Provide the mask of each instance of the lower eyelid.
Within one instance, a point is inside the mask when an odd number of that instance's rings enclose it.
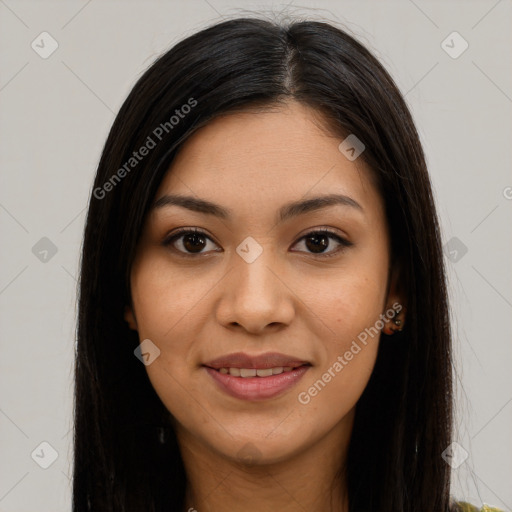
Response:
[[[218,245],[214,240],[205,233],[202,232],[202,231],[190,229],[192,230],[186,230],[172,234],[172,235],[165,237],[162,243],[165,247],[169,247],[174,250],[181,255],[190,256],[194,256],[198,255],[205,254],[204,252],[196,253],[185,252],[175,248],[174,244],[179,240],[190,234],[196,234],[200,235],[209,241],[216,245]]]
[[[294,245],[296,245],[312,234],[321,234],[326,236],[330,239],[334,241],[339,244],[337,248],[328,252],[321,253],[317,253],[302,251],[292,251],[295,252],[305,252],[306,254],[321,257],[326,257],[333,256],[337,254],[347,248],[354,244],[336,234],[329,231],[324,231],[320,230],[318,231],[312,231],[301,237]]]

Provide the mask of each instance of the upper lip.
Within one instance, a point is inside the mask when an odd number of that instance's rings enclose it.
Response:
[[[311,365],[308,361],[302,360],[294,356],[273,352],[269,352],[252,356],[242,352],[238,352],[219,357],[204,364],[204,366],[216,369],[225,368],[230,368],[259,369],[281,367],[296,367],[304,365]]]

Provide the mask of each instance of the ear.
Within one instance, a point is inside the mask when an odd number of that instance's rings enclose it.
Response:
[[[401,273],[398,266],[395,262],[390,267],[386,300],[385,314],[384,325],[382,332],[387,335],[392,335],[396,332],[402,330],[406,317],[407,307],[405,303],[406,299],[406,288],[405,284],[401,279]]]
[[[135,330],[137,330],[137,324],[134,312],[132,306],[126,304],[125,309],[124,318],[127,323],[128,324],[130,329]]]
[[[391,308],[395,304],[399,303],[401,307],[400,311],[404,316],[407,308],[406,299],[406,286],[402,279],[402,274],[399,267],[396,263],[393,263],[390,268],[387,296],[386,299],[386,309]]]

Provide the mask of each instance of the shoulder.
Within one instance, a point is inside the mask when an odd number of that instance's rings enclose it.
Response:
[[[466,502],[461,501],[454,503],[453,508],[452,507],[453,512],[506,512],[501,509],[489,506],[490,505],[484,504],[480,509],[476,506]]]

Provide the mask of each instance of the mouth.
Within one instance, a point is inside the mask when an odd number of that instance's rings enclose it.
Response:
[[[293,387],[313,365],[309,362],[297,360],[297,358],[277,353],[269,353],[251,357],[245,354],[239,353],[222,357],[202,365],[219,390],[235,398],[248,401],[261,401],[276,397]]]
[[[282,366],[267,368],[243,368],[233,367],[209,368],[225,375],[230,375],[234,377],[248,378],[257,377],[263,378],[290,372],[304,366],[312,366],[308,363],[306,363],[293,366],[288,366],[284,367]]]
[[[288,355],[275,352],[269,352],[255,355],[251,355],[241,352],[228,354],[207,362],[203,365],[217,370],[226,369],[229,371],[233,369],[254,370],[266,370],[270,369],[274,370],[285,369],[289,368],[293,369],[303,365],[312,365],[309,361],[303,360],[295,356]],[[276,374],[282,372],[277,371]]]

